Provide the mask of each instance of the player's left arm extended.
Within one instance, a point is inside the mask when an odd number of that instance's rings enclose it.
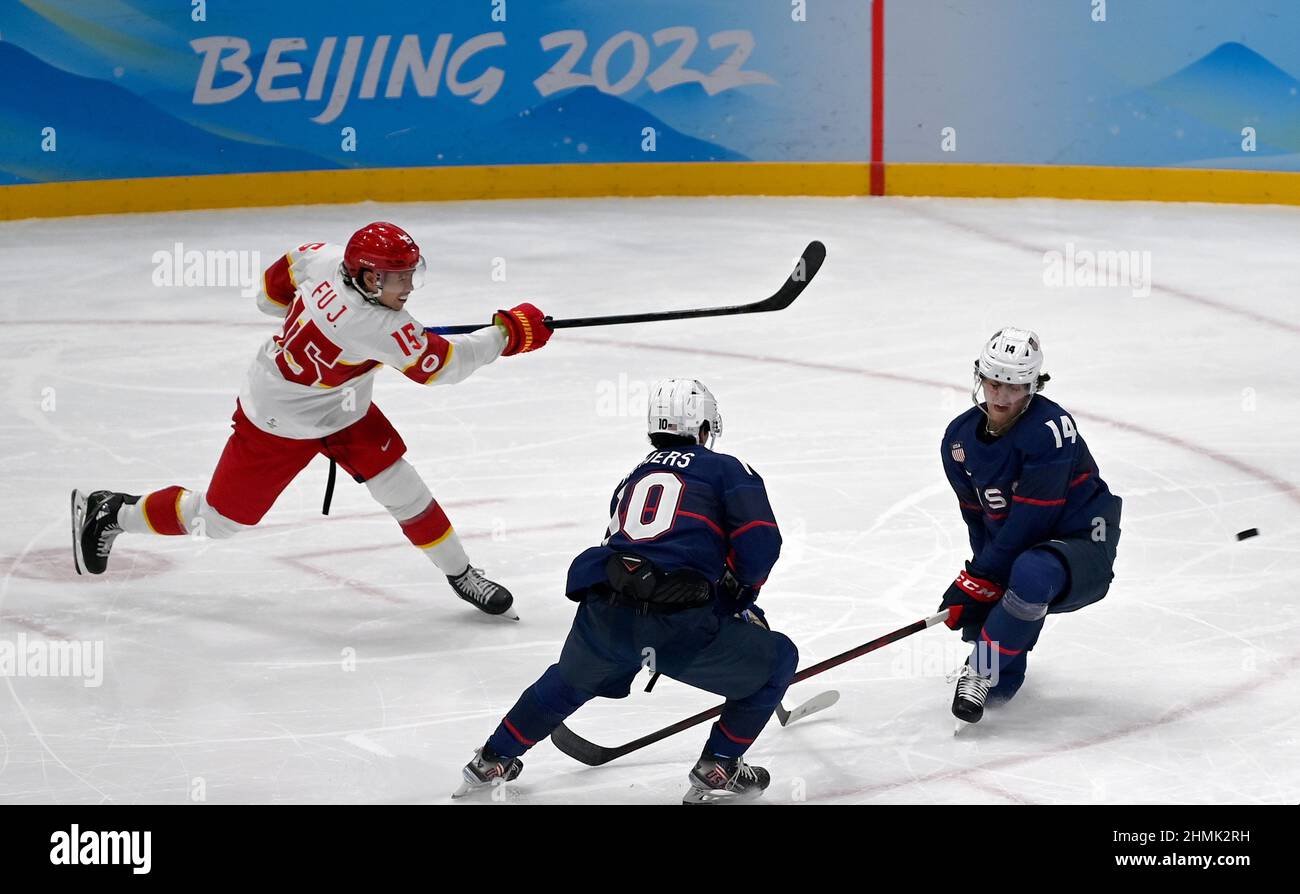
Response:
[[[393,334],[394,341],[407,353],[398,366],[406,376],[422,384],[453,384],[462,381],[476,370],[494,361],[499,357],[534,351],[545,345],[550,338],[550,331],[543,321],[543,313],[532,304],[524,303],[496,314],[491,325],[465,334],[441,335],[433,328],[421,326],[408,316],[399,322],[399,332]]]
[[[445,340],[450,344],[447,365],[432,379],[431,384],[452,384],[462,381],[475,371],[491,363],[501,356],[506,345],[506,335],[499,326],[492,326],[487,329],[464,335],[447,336]],[[443,337],[430,335],[430,339],[440,339]]]
[[[1024,550],[1051,537],[1065,509],[1070,476],[1073,467],[1073,454],[1067,449],[1051,446],[1026,456],[1008,510],[1008,517],[997,534],[976,556],[971,569],[971,574],[1005,585],[1008,581],[1012,563]]]
[[[376,348],[383,355],[376,358],[400,371],[411,380],[423,385],[454,384],[464,380],[475,371],[497,359],[505,348],[506,336],[501,327],[493,326],[468,334],[444,337],[425,329],[403,312],[397,321],[395,330],[387,335]]]

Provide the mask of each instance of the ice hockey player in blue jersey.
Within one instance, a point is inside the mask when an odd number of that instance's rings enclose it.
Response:
[[[593,697],[624,698],[643,667],[726,698],[726,704],[693,770],[684,803],[736,802],[760,795],[771,779],[764,768],[747,765],[743,756],[769,720],[794,675],[799,655],[788,637],[770,630],[755,600],[780,552],[781,537],[760,475],[738,459],[709,449],[723,427],[715,398],[700,381],[670,378],[656,383],[650,394],[647,431],[654,448],[617,487],[610,502],[610,521],[604,542],[581,553],[570,565],[566,593],[580,604],[559,660],[523,693],[463,772],[464,782],[456,796],[520,775],[522,754]]]
[[[1040,395],[1049,377],[1041,372],[1043,357],[1038,336],[1032,331],[1005,327],[987,342],[975,364],[972,408],[957,417],[946,429],[941,447],[943,465],[966,524],[973,556],[943,595],[941,607],[949,609],[948,627],[962,630],[963,639],[977,646],[959,673],[951,712],[962,722],[979,722],[986,706],[1007,702],[1023,685],[1028,658],[1049,613],[1072,612],[1102,599],[1109,589],[1120,531],[1121,499],[1110,492],[1072,416],[1058,404]]]

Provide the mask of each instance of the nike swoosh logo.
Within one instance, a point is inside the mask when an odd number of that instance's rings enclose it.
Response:
[[[381,448],[381,452],[386,451],[391,443],[391,437]]]

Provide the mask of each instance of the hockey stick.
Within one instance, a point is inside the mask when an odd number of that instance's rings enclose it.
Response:
[[[773,710],[783,728],[804,717],[834,705],[840,697],[838,691],[831,690],[820,694],[799,705],[792,711],[785,709],[783,702],[779,702]],[[662,674],[655,671],[645,688],[645,692],[651,692]]]
[[[826,249],[821,241],[812,241],[805,249],[791,274],[777,292],[762,300],[746,304],[694,309],[562,319],[544,318],[549,329],[573,328],[675,320],[777,311],[784,309],[794,302],[812,280],[825,261]],[[486,328],[492,323],[426,327],[426,331],[440,335],[463,334]]]
[[[837,691],[832,690],[821,694],[799,705],[792,711],[786,710],[782,702],[778,702],[775,708],[775,713],[780,723],[784,727],[804,717],[834,705],[840,699]],[[655,672],[652,676],[644,690],[647,694],[652,691],[661,675],[661,672]]]
[[[589,766],[599,766],[676,734],[720,715],[724,706],[718,705],[621,746],[611,747],[600,746],[579,736],[562,723],[551,733],[552,743],[563,753]],[[800,671],[795,675],[791,685],[909,636],[945,620],[949,612],[945,610],[913,623]]]
[[[776,706],[775,713],[781,725],[785,727],[804,717],[832,706],[839,700],[840,695],[838,691],[832,690],[822,693],[797,706],[793,710],[787,711],[781,703]]]

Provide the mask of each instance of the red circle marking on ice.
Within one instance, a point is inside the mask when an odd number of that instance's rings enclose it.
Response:
[[[79,578],[74,566],[71,546],[28,551],[20,557],[0,556],[0,575],[30,580],[59,581],[69,581]],[[132,551],[128,553],[114,554],[110,559],[110,566],[104,577],[128,577],[134,579],[156,576],[170,570],[175,562],[158,554]],[[92,574],[79,577],[94,577]]]

